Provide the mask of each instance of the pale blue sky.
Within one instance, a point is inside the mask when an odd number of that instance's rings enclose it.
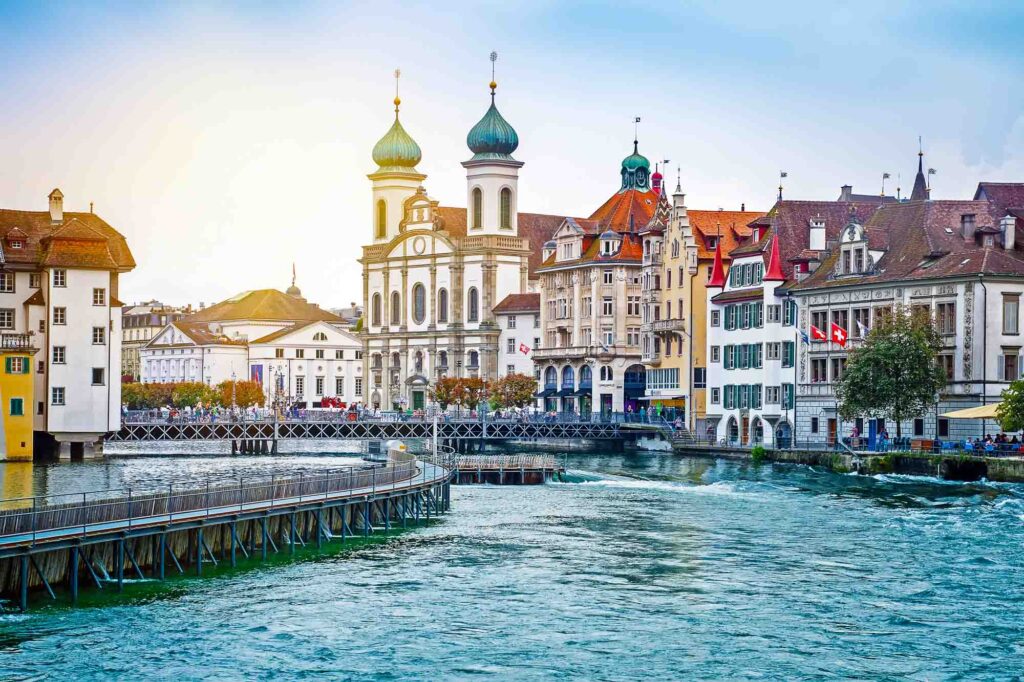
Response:
[[[487,107],[488,52],[498,50],[499,107],[521,137],[521,210],[586,216],[618,187],[618,162],[630,151],[633,116],[641,116],[640,150],[652,160],[671,158],[670,182],[678,164],[690,208],[770,208],[780,170],[787,170],[786,197],[833,198],[845,182],[862,192],[877,192],[883,171],[911,186],[918,135],[922,135],[936,197],[969,198],[978,180],[1024,181],[1024,50],[1019,49],[1024,3],[939,3],[921,3],[545,3],[188,3],[0,4],[0,86],[6,97],[0,117],[0,207],[42,210],[51,187],[61,186],[69,209],[95,209],[128,236],[140,266],[122,281],[123,300],[157,297],[175,303],[219,300],[246,288],[286,287],[293,259],[306,296],[324,306],[344,304],[361,296],[357,249],[369,236],[371,147],[390,125],[394,67],[402,67],[403,123],[423,149],[427,191],[446,205],[464,206],[465,134]]]

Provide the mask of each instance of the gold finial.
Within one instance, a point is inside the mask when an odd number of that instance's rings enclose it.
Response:
[[[497,85],[495,78],[495,62],[497,61],[498,55],[496,51],[492,51],[490,54],[490,60],[492,64],[492,79],[489,85],[491,92],[492,96],[494,96]]]
[[[399,95],[399,81],[401,74],[400,69],[396,68],[394,72],[395,82],[395,89],[396,95],[393,101],[395,106],[396,117],[397,116],[401,102]]]

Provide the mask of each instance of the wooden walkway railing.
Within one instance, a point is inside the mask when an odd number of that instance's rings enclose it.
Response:
[[[548,455],[464,455],[459,457],[457,466],[461,470],[475,471],[480,470],[487,471],[510,470],[556,470],[560,467],[555,457]]]

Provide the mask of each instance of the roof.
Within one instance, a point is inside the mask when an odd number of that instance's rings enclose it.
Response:
[[[740,244],[741,240],[750,236],[752,229],[748,225],[753,221],[765,215],[765,212],[755,211],[688,210],[687,214],[697,247],[698,259],[714,259],[714,248],[710,247],[709,237],[721,236],[722,244],[722,259],[728,262],[730,252]]]
[[[243,292],[233,297],[185,317],[181,321],[187,324],[202,322],[237,320],[261,320],[299,322],[325,321],[332,322],[345,322],[342,318],[305,301],[273,289],[262,289]]]
[[[618,191],[607,200],[590,216],[590,220],[596,220],[601,230],[612,229],[619,232],[636,231],[647,225],[654,213],[657,206],[658,196],[653,190],[628,189]]]
[[[885,205],[877,210],[864,224],[870,242],[872,233],[885,233],[887,246],[877,264],[877,274],[853,278],[831,276],[840,252],[834,248],[816,271],[793,289],[798,290],[847,285],[860,285],[882,282],[940,278],[982,274],[1024,277],[1024,246],[1018,244],[1013,250],[1006,250],[998,243],[990,248],[980,247],[974,238],[964,238],[961,229],[961,215],[975,215],[976,232],[987,233],[997,224],[999,210],[993,201],[929,200]]]
[[[39,267],[93,268],[125,271],[133,269],[136,264],[124,237],[97,215],[90,213],[64,212],[61,223],[53,224],[49,211],[24,211],[0,209],[0,232],[5,260],[8,264],[23,264]],[[11,248],[11,240],[24,241],[22,248]]]
[[[620,234],[622,241],[617,251],[611,255],[602,255],[600,247],[601,241],[595,234],[587,234],[583,235],[582,253],[581,257],[576,259],[556,261],[556,254],[552,254],[542,264],[542,268],[578,266],[584,264],[599,264],[621,262],[641,262],[643,254],[642,238],[638,233],[622,232]]]
[[[1024,209],[1024,183],[1006,183],[980,182],[974,196],[974,200],[985,200],[991,203],[997,214],[1005,215],[1009,208]],[[1013,213],[1017,218],[1022,217],[1016,213]]]
[[[760,287],[754,288],[732,290],[715,295],[711,300],[714,303],[720,303],[749,300],[758,300],[763,298],[764,289]]]
[[[536,268],[540,266],[542,261],[542,247],[544,243],[550,240],[566,218],[562,216],[530,213],[517,213],[518,235],[529,241],[530,253],[528,259],[529,277],[534,279]],[[443,222],[444,230],[454,237],[459,238],[465,237],[467,232],[467,212],[465,208],[451,207],[438,207],[437,211]]]
[[[232,339],[222,334],[211,332],[204,324],[191,324],[183,320],[180,320],[171,324],[178,329],[198,345],[213,345],[211,344],[242,346],[246,345],[246,341],[241,339]],[[146,345],[153,345],[152,340]]]
[[[539,312],[540,308],[540,294],[534,293],[525,293],[523,294],[511,294],[505,297],[492,311],[496,314],[504,314],[524,312]]]

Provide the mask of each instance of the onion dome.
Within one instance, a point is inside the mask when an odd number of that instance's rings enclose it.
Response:
[[[623,159],[621,166],[622,186],[620,191],[632,189],[638,189],[642,191],[646,191],[650,188],[648,184],[650,173],[650,164],[649,160],[638,152],[638,142],[634,139],[634,148],[633,153]]]
[[[389,130],[375,145],[372,152],[372,157],[374,161],[380,168],[378,172],[387,170],[409,171],[416,172],[415,167],[422,157],[421,149],[401,125],[398,114],[401,101],[397,96],[394,100],[395,106],[395,121]]]
[[[544,249],[554,249],[558,246],[555,240],[550,240],[546,242],[545,242],[543,246]]]
[[[519,142],[518,135],[512,126],[505,120],[496,107],[494,99],[497,85],[493,80],[490,84],[491,90],[491,105],[480,121],[475,124],[468,134],[467,139],[467,145],[474,154],[472,160],[500,159],[513,160],[511,154],[517,149]]]

